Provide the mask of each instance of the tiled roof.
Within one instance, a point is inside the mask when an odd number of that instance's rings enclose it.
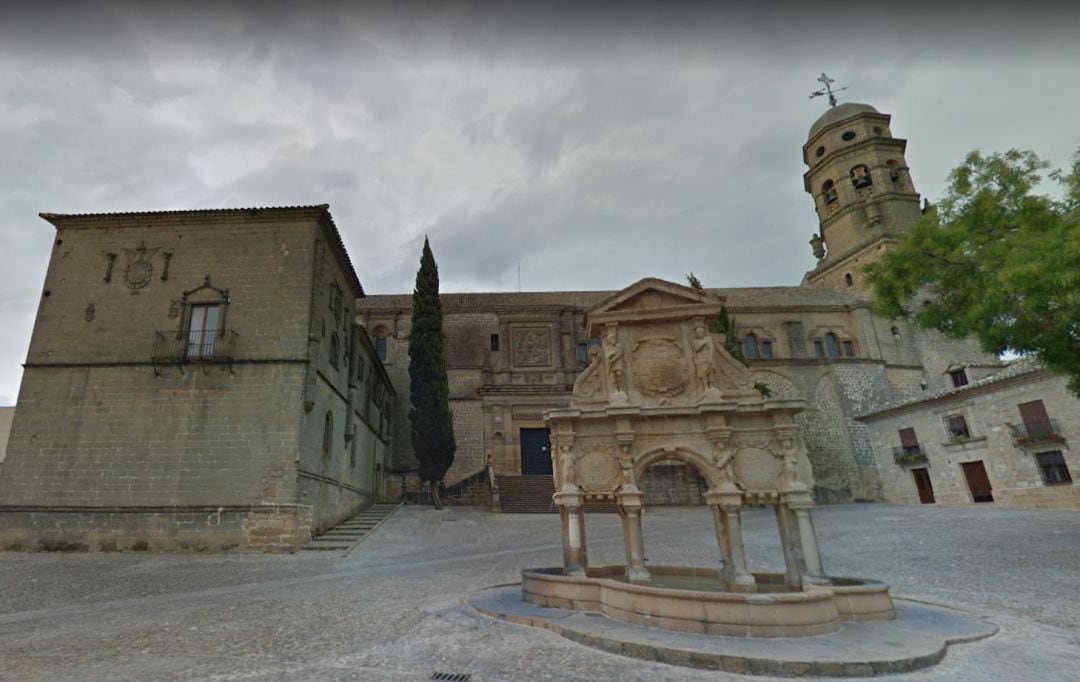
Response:
[[[112,220],[118,218],[158,217],[175,216],[226,216],[244,214],[251,215],[261,213],[287,212],[321,210],[328,210],[329,204],[305,205],[265,207],[161,210],[62,214],[43,212],[39,213],[40,217],[55,225],[55,220],[68,221],[76,220],[80,221],[89,220]]]
[[[361,296],[365,295],[363,289],[327,204],[290,206],[233,208],[168,210],[69,214],[60,214],[43,212],[38,215],[56,227],[77,227],[81,223],[113,222],[118,221],[133,222],[139,219],[156,219],[173,217],[186,218],[216,218],[249,217],[268,214],[295,213],[313,213],[330,228],[332,246],[338,249],[347,267],[347,273]]]
[[[1042,371],[1045,367],[1034,358],[1022,358],[1008,363],[999,370],[987,376],[960,387],[953,387],[906,397],[885,405],[873,411],[858,416],[857,418],[864,418],[905,407],[933,401],[944,398],[958,396],[986,386],[1002,382],[1017,377]]]
[[[619,292],[604,291],[495,292],[481,293],[445,293],[440,296],[445,309],[491,309],[499,307],[560,306],[586,309]],[[711,293],[724,297],[729,308],[733,309],[761,307],[770,308],[835,306],[850,306],[860,302],[856,297],[813,287],[790,286],[786,287],[757,287],[708,289]],[[369,311],[388,310],[407,310],[411,308],[411,294],[388,294],[384,295],[369,295],[360,302],[360,309]]]

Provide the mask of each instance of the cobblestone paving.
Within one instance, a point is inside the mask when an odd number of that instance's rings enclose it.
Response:
[[[464,595],[486,586],[517,581],[520,568],[558,564],[561,554],[556,515],[493,515],[481,510],[405,507],[346,558],[316,552],[288,556],[0,553],[0,680],[426,680],[434,671],[472,673],[472,680],[706,680],[757,679],[650,663],[595,651],[543,631],[484,618],[463,604]],[[884,579],[897,595],[959,606],[992,616],[1003,630],[991,639],[952,648],[939,666],[888,680],[1072,680],[1080,673],[1080,513],[984,508],[954,509],[876,505],[823,506],[814,512],[828,572]],[[646,552],[650,562],[707,565],[716,562],[715,537],[706,508],[653,508],[646,516]],[[757,509],[747,515],[748,550],[754,570],[778,570],[782,564],[774,517]],[[590,559],[594,564],[622,562],[621,532],[616,515],[602,514],[588,519]]]

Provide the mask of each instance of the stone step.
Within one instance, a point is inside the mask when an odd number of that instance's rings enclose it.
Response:
[[[303,550],[320,551],[349,551],[365,538],[386,518],[398,509],[401,505],[376,505],[364,509],[348,519],[311,540]]]
[[[317,540],[313,540],[303,547],[305,551],[341,551],[349,549],[353,543],[351,542],[325,542]]]

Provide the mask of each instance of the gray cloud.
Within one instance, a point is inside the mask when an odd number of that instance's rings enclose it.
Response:
[[[430,235],[446,290],[516,290],[518,260],[525,289],[617,288],[647,274],[678,280],[691,269],[710,285],[795,284],[813,263],[806,240],[817,227],[811,201],[802,190],[800,147],[824,103],[806,98],[824,69],[850,88],[842,94],[894,115],[893,130],[909,140],[908,159],[918,188],[932,198],[940,195],[947,172],[971,149],[1032,148],[1061,166],[1080,142],[1074,119],[1080,100],[1074,84],[1080,61],[1076,11],[1048,5],[944,7],[907,3],[876,15],[870,10],[825,12],[820,5],[764,4],[732,9],[699,2],[673,12],[642,4],[546,3],[522,10],[517,3],[384,3],[357,8],[347,3],[233,3],[200,15],[180,3],[148,10],[134,2],[100,2],[8,10],[0,37],[0,405],[14,402],[51,243],[51,227],[37,218],[38,211],[73,212],[329,203],[363,282],[370,293],[410,291],[424,235]]]

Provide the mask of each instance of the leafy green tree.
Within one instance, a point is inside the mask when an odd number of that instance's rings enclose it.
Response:
[[[419,476],[421,481],[429,483],[434,506],[438,509],[442,508],[438,487],[453,462],[456,447],[448,399],[449,391],[444,355],[438,268],[426,237],[412,299],[412,312],[408,351],[409,355],[411,440],[414,451],[419,462]]]
[[[1031,151],[1012,151],[984,156],[975,150],[950,174],[947,192],[940,205],[917,221],[895,249],[865,269],[875,289],[877,311],[886,317],[911,319],[918,327],[938,330],[953,338],[975,337],[988,353],[1011,351],[1036,358],[1048,368],[1068,375],[1070,391],[1080,396],[1080,151],[1068,173],[1054,170]],[[1037,193],[1036,187],[1046,178],[1063,186],[1060,198]]]

